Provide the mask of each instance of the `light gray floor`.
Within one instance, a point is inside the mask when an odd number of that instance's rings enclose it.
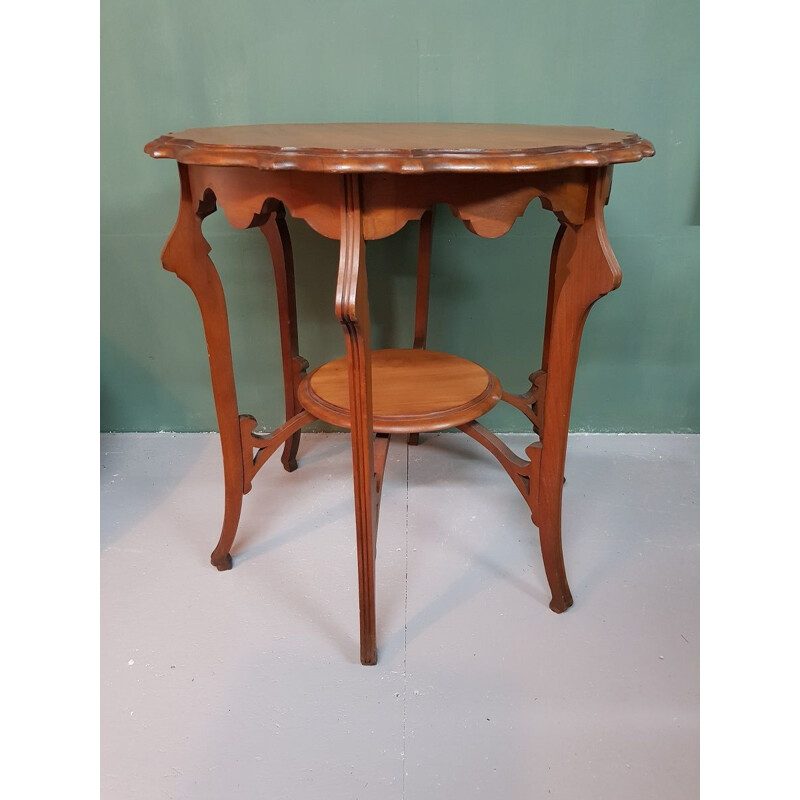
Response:
[[[358,662],[357,586],[349,438],[344,435],[303,435],[298,472],[285,474],[276,456],[259,474],[245,503],[231,572],[219,573],[207,563],[222,521],[220,446],[216,435],[128,434],[102,438],[102,796],[107,800],[142,798],[449,799],[687,800],[698,796],[698,579],[698,436],[571,436],[563,514],[566,562],[576,605],[562,616],[551,613],[535,528],[524,503],[499,465],[473,441],[459,434],[427,435],[416,449],[395,436],[390,447],[381,512],[377,562],[379,664],[363,668]],[[530,436],[503,437],[520,452]]]

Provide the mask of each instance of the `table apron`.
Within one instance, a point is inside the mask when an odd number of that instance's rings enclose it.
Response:
[[[543,172],[496,174],[437,173],[417,175],[385,173],[365,173],[360,175],[364,239],[372,240],[388,237],[403,228],[409,221],[418,220],[437,203],[446,204],[471,232],[485,238],[496,238],[508,232],[534,198],[539,197],[543,206],[554,212],[561,223],[576,227],[584,223],[590,186],[597,171],[610,172],[610,167],[570,168]],[[277,202],[282,202],[293,217],[303,219],[316,231],[325,237],[338,240],[341,235],[341,216],[345,203],[345,181],[352,176],[323,173],[267,171],[253,168],[188,165],[193,198],[208,198],[210,192],[232,226],[241,229],[258,226]]]

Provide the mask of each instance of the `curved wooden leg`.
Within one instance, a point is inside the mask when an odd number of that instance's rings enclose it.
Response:
[[[268,244],[274,271],[277,297],[283,372],[286,420],[291,419],[303,410],[297,399],[297,388],[308,367],[308,362],[299,355],[295,287],[292,248],[283,204],[279,204],[277,210],[270,214],[268,220],[260,228]],[[297,432],[285,442],[281,460],[286,471],[293,472],[297,467],[297,456],[301,432]]]
[[[582,225],[573,226],[563,222],[554,246],[548,299],[543,364],[546,377],[541,430],[541,454],[538,499],[538,524],[545,570],[552,594],[551,609],[559,614],[570,607],[573,601],[567,580],[562,550],[561,531],[562,492],[572,394],[582,331],[590,309],[596,300],[620,285],[621,273],[606,236],[603,213],[610,187],[610,171],[602,168],[593,171],[589,181],[586,216]]]
[[[433,217],[433,208],[429,208],[423,214],[420,220],[420,228],[418,250],[414,335],[413,349],[425,349],[427,337],[428,316],[430,281],[430,272],[432,245]],[[408,434],[407,441],[409,445],[414,446],[419,445],[419,433]]]
[[[336,314],[344,329],[348,369],[358,562],[361,664],[374,665],[377,659],[376,636],[374,567],[378,496],[374,462],[373,442],[370,338],[364,239],[362,225],[361,177],[355,173],[343,177],[344,198],[336,304]]]
[[[202,198],[192,198],[187,165],[179,164],[181,195],[178,218],[162,254],[162,263],[165,269],[173,272],[190,287],[199,305],[207,344],[213,392],[221,440],[225,482],[225,511],[220,539],[211,556],[211,563],[220,570],[230,569],[232,565],[230,553],[240,518],[244,483],[242,447],[226,306],[223,288],[216,269],[209,256],[210,247],[201,233],[202,219],[216,209],[215,201],[210,191]]]

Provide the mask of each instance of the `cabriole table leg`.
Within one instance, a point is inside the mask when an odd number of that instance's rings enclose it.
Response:
[[[590,309],[596,300],[620,285],[621,272],[606,235],[603,212],[610,188],[610,169],[601,168],[590,171],[586,213],[583,224],[574,225],[563,222],[556,239],[552,259],[542,367],[546,374],[546,386],[542,411],[541,440],[542,449],[539,475],[538,524],[544,565],[552,596],[550,608],[559,613],[570,607],[573,602],[565,571],[561,538],[562,492],[572,394],[582,331]]]
[[[232,565],[230,553],[238,525],[242,505],[244,480],[242,446],[226,304],[222,284],[214,264],[208,255],[211,249],[204,237],[201,228],[203,218],[217,209],[213,197],[192,197],[187,165],[179,164],[181,194],[178,218],[162,253],[162,263],[164,268],[175,273],[193,292],[200,308],[208,352],[213,392],[220,434],[223,458],[225,485],[225,512],[220,539],[211,556],[211,563],[220,570],[230,569]]]

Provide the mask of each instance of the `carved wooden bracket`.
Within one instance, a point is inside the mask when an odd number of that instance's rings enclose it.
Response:
[[[192,281],[213,282],[215,291],[221,289],[215,265],[209,256],[211,247],[203,235],[201,225],[202,219],[217,210],[213,192],[205,191],[195,196],[190,187],[186,167],[180,164],[179,169],[181,181],[181,199],[178,218],[162,251],[161,261],[165,270],[170,271],[192,288]],[[200,197],[196,208],[192,197]]]
[[[498,461],[510,477],[529,507],[533,523],[538,526],[538,510],[539,476],[541,456],[541,442],[534,443],[526,449],[527,460],[523,459],[518,456],[494,434],[475,420],[459,427],[459,429],[471,437],[489,451]]]
[[[517,408],[529,418],[532,423],[534,432],[541,436],[543,425],[544,400],[547,374],[544,370],[538,370],[530,375],[531,388],[526,392],[520,395],[512,394],[504,391],[501,399]]]
[[[244,481],[243,494],[247,494],[252,489],[252,481],[255,475],[274,452],[289,438],[304,426],[317,419],[307,411],[302,411],[269,434],[256,433],[257,421],[252,415],[239,415],[243,457]],[[252,455],[255,448],[256,454]]]
[[[377,535],[382,487],[391,435],[389,434],[377,434],[373,446],[374,479],[375,485],[374,517],[375,521],[375,540],[377,539]],[[373,553],[373,560],[377,554],[377,548],[376,547]]]

